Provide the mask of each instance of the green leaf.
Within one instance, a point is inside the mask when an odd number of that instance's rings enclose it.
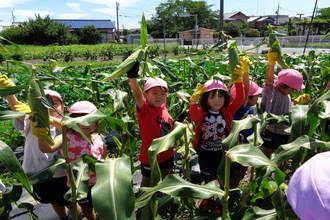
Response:
[[[33,196],[33,193],[28,179],[20,163],[16,157],[14,153],[5,143],[0,140],[0,160],[1,162],[6,168],[9,171],[16,177],[31,196]]]
[[[184,134],[185,131],[186,133],[187,126],[186,124],[180,123],[177,122],[173,131],[166,135],[162,137],[153,140],[152,144],[151,145],[148,149],[148,155],[151,168],[151,186],[153,186],[157,185],[160,180],[160,172],[159,167],[157,161],[157,156],[158,154],[171,148],[175,145],[175,142],[181,138]]]
[[[5,87],[0,87],[0,96],[6,97],[4,96],[12,95],[16,94],[22,90],[24,90],[28,89],[29,86],[27,85],[21,85],[17,86],[13,86]]]
[[[242,220],[252,220],[250,219],[257,220],[277,220],[277,214],[275,210],[276,209],[265,210],[260,208],[256,206],[255,206],[247,210],[246,211],[244,217],[243,216]]]
[[[142,14],[141,23],[141,28],[140,33],[141,31],[140,40],[141,48],[144,49],[146,47],[148,38],[147,23],[144,15],[144,11]]]
[[[159,191],[172,196],[176,197],[180,197],[200,199],[209,198],[216,194],[221,200],[224,195],[224,192],[217,185],[214,181],[210,182],[205,185],[199,185],[193,184],[183,179],[175,174],[171,174],[166,176],[164,180],[159,184],[153,187],[146,187],[140,188],[140,192],[136,201],[135,207],[138,208],[145,206],[155,193]]]
[[[104,163],[100,163],[96,164],[96,168],[97,182],[92,189],[93,205],[100,219],[101,220],[106,220],[110,219],[114,220],[129,219],[135,219],[135,208],[134,210],[135,197],[132,186],[132,176],[130,167],[130,161],[129,157],[123,157],[114,159],[107,158]]]
[[[291,132],[290,130],[291,135],[290,139],[293,140],[294,140],[302,135],[304,135],[305,130],[305,126],[307,115],[307,113],[309,109],[308,105],[296,105],[291,108],[291,113],[290,117],[291,121],[291,128],[290,126]]]
[[[8,110],[9,111],[0,111],[0,121],[6,120],[10,120],[18,118],[26,114],[26,113],[16,111],[12,111]]]
[[[279,147],[275,156],[272,160],[275,164],[279,164],[285,161],[290,158],[294,157],[297,152],[298,152],[300,148],[313,149],[313,150],[319,148],[319,147],[324,148],[329,151],[330,147],[330,143],[313,138],[306,135],[303,135],[292,142],[288,144],[282,145]]]
[[[125,109],[125,103],[124,103],[127,98],[128,93],[126,92],[124,92],[120,90],[116,90],[115,93],[114,106],[114,110],[115,112],[119,112]]]
[[[55,170],[58,169],[60,169],[67,170],[67,166],[63,157],[59,155],[54,155],[54,162],[50,165],[41,170],[34,174],[30,176],[29,177],[30,184],[32,185],[48,180],[52,178]]]
[[[248,144],[242,144],[234,147],[227,151],[226,156],[233,162],[237,162],[245,166],[272,166],[276,168],[277,164],[267,158],[263,152],[258,148],[252,145]]]
[[[306,130],[307,128],[306,133],[308,133],[308,136],[312,136],[316,129],[318,124],[319,119],[318,114],[319,107],[319,103],[323,101],[328,100],[330,99],[330,91],[329,91],[314,101],[308,112],[307,117],[307,121],[306,126],[307,124]]]

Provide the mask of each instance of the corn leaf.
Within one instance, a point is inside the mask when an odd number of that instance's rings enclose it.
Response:
[[[142,13],[141,24],[141,28],[140,33],[141,31],[140,40],[141,48],[144,49],[146,48],[147,44],[148,37],[147,24],[144,14],[145,13]]]
[[[100,219],[101,220],[106,220],[110,219],[114,220],[129,219],[135,219],[135,211],[134,207],[135,201],[135,197],[132,185],[132,179],[130,161],[130,157],[122,157],[114,159],[107,158],[104,163],[97,163],[95,167],[97,178],[97,182],[92,189],[93,205]]]
[[[17,178],[30,195],[33,196],[33,194],[28,178],[21,165],[11,148],[6,144],[0,140],[0,159],[1,163],[5,166],[7,170]]]
[[[178,197],[201,199],[212,197],[213,195],[217,195],[220,199],[224,196],[224,192],[217,185],[214,181],[210,182],[205,185],[197,185],[189,182],[183,179],[175,174],[171,174],[166,176],[164,180],[159,184],[153,187],[144,187],[140,189],[140,193],[136,201],[135,207],[138,208],[145,206],[156,192],[159,191],[171,196]]]
[[[18,86],[2,87],[0,87],[0,96],[4,97],[9,95],[13,95],[21,91],[21,90],[25,90],[29,88],[28,87],[27,85],[20,85]]]

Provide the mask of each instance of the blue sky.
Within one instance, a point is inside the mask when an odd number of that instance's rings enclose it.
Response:
[[[17,22],[27,21],[30,18],[35,18],[34,14],[39,13],[43,18],[48,14],[51,18],[74,19],[109,19],[115,22],[117,28],[116,7],[116,0],[42,0],[1,0],[0,9],[0,30],[2,25],[10,25],[13,19]],[[279,14],[294,16],[301,13],[304,16],[311,16],[314,8],[315,0],[280,0],[276,1],[254,0],[224,0],[225,9],[224,10],[225,13],[240,11],[249,16],[254,15],[266,15],[275,14],[279,4],[280,7]],[[139,21],[141,17],[143,11],[147,19],[150,19],[155,12],[155,8],[162,2],[167,2],[167,0],[117,0],[119,4],[119,28],[140,28]],[[208,5],[215,5],[211,8],[215,10],[220,8],[220,0],[206,0]],[[330,7],[330,0],[318,0],[318,8]]]

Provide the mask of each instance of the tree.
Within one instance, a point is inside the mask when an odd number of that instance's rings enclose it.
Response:
[[[83,44],[97,44],[101,42],[102,38],[101,34],[100,33],[96,28],[94,25],[88,25],[84,27],[83,27],[80,32],[79,37],[80,35],[80,43]]]
[[[150,21],[148,21],[148,32],[154,37],[163,37],[163,33],[164,27],[166,32],[166,37],[175,37],[178,31],[193,29],[196,23],[195,16],[185,17],[179,17],[179,13],[189,13],[193,15],[197,14],[197,26],[202,27],[213,29],[218,29],[218,22],[219,14],[211,10],[212,5],[207,5],[206,1],[179,0],[169,0],[165,3],[160,3],[156,8],[156,13]]]
[[[24,42],[27,44],[35,44],[48,45],[52,44],[57,43],[61,45],[65,44],[66,40],[66,39],[69,35],[69,31],[67,27],[64,25],[51,19],[48,14],[45,18],[41,18],[39,14],[36,14],[34,20],[30,18],[28,22],[24,22],[19,25],[22,28],[27,32],[27,34],[24,38]]]
[[[236,37],[239,36],[241,31],[240,30],[239,24],[231,23],[228,23],[224,24],[224,30],[226,34],[232,36],[232,37]]]
[[[11,27],[6,29],[1,32],[1,36],[17,44],[23,44],[25,43],[24,40],[26,38],[27,34],[26,30],[24,29],[20,26],[11,26]],[[6,41],[3,41],[4,44],[10,44]]]
[[[318,15],[314,16],[316,17],[314,18],[325,19],[329,21],[330,19],[330,7],[326,8],[322,8],[317,11]]]

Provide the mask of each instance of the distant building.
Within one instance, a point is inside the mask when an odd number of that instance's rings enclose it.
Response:
[[[213,42],[213,35],[215,31],[215,30],[204,28],[199,28],[197,31],[197,39],[200,40],[206,41],[209,40]],[[181,31],[177,32],[179,33],[179,38],[183,39],[184,40],[184,44],[191,44],[193,39],[196,39],[196,30],[194,29],[190,29],[192,30]]]
[[[243,21],[247,21],[249,17],[250,16],[247,16],[243,13],[239,11],[238,12],[226,13],[225,12],[224,17],[223,19],[225,23],[241,23]]]
[[[258,30],[261,30],[261,28],[264,24],[267,25],[273,25],[275,21],[274,19],[268,16],[252,16],[254,17],[250,17],[247,21],[249,22],[251,28],[254,28]]]
[[[71,33],[75,34],[79,34],[80,30],[86,26],[90,25],[94,25],[95,27],[100,33],[103,38],[102,39],[102,43],[106,43],[112,40],[115,40],[115,27],[114,23],[110,20],[99,20],[87,19],[89,20],[81,19],[52,19],[55,21],[63,24],[69,28]]]

